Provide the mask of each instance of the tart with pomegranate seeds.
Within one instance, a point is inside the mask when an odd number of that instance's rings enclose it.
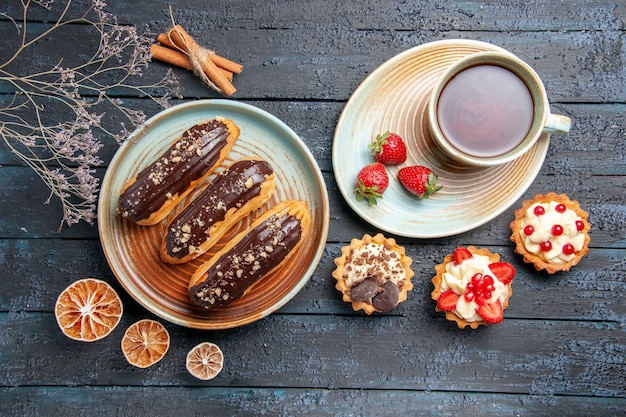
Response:
[[[524,262],[533,264],[536,270],[545,270],[549,275],[561,271],[567,271],[573,266],[579,263],[583,256],[589,252],[588,244],[590,243],[588,213],[580,208],[579,202],[571,200],[564,194],[549,193],[544,195],[537,195],[532,199],[523,202],[522,207],[515,211],[515,218],[510,224],[512,234],[510,238],[515,244],[515,252],[523,256]]]
[[[486,248],[478,249],[473,246],[456,248],[453,254],[446,255],[443,262],[435,266],[436,275],[432,280],[435,287],[430,297],[437,302],[435,310],[439,312],[445,312],[446,318],[451,321],[455,321],[459,329],[468,326],[474,329],[481,325],[495,324],[502,321],[512,292],[511,283],[515,274],[514,266],[506,262],[501,262],[499,254],[490,253]]]
[[[337,268],[331,273],[337,282],[335,288],[341,292],[343,301],[351,303],[354,311],[362,310],[369,315],[375,312],[388,312],[407,299],[407,293],[414,288],[411,279],[415,272],[410,268],[413,259],[405,255],[405,249],[397,244],[394,238],[386,238],[379,233],[373,237],[367,234],[361,239],[352,239],[351,244],[342,248],[342,255],[334,260]]]

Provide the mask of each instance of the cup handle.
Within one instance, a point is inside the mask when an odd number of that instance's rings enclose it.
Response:
[[[565,133],[569,132],[571,125],[571,118],[562,115],[552,114],[548,114],[545,125],[544,124],[543,132],[548,133]]]

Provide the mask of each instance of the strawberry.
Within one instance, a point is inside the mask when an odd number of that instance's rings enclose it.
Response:
[[[429,168],[422,166],[408,166],[400,169],[398,173],[398,179],[408,191],[422,199],[428,198],[433,193],[441,189],[443,187],[437,184],[437,175]]]
[[[407,157],[407,153],[405,144],[402,138],[394,133],[386,132],[381,135],[377,135],[375,141],[368,146],[377,161],[387,165],[396,165],[405,162]]]
[[[447,311],[451,311],[456,309],[456,305],[459,298],[461,297],[452,290],[448,290],[442,293],[441,293],[437,301],[437,306],[440,310]]]
[[[498,280],[504,284],[508,284],[512,281],[514,276],[516,272],[514,267],[510,263],[504,262],[497,262],[489,265],[489,267]]]
[[[366,166],[361,169],[356,178],[356,186],[354,190],[357,201],[362,201],[365,199],[368,201],[369,205],[373,205],[377,204],[377,198],[382,198],[382,195],[390,183],[385,167],[382,163],[376,162]]]
[[[464,260],[469,259],[473,257],[472,253],[466,248],[464,247],[460,247],[456,248],[453,254],[453,260],[455,265],[460,265]]]
[[[496,302],[491,303],[487,303],[480,305],[476,312],[485,322],[494,324],[503,321],[503,308],[499,300],[494,301]]]

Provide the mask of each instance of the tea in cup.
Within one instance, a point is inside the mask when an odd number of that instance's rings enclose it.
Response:
[[[460,165],[467,166],[489,167],[509,162],[525,154],[544,133],[568,133],[572,121],[566,116],[551,114],[545,89],[538,75],[529,65],[511,53],[488,51],[471,54],[453,63],[440,77],[433,88],[428,106],[428,116],[429,130],[433,141],[446,157]]]

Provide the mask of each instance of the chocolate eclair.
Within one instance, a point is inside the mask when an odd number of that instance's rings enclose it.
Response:
[[[157,224],[167,216],[179,202],[204,180],[223,162],[239,135],[239,128],[233,121],[222,118],[215,118],[208,121],[194,125],[186,131],[155,161],[141,171],[127,182],[122,189],[118,206],[116,210],[119,215],[139,225],[150,225]]]
[[[236,161],[214,178],[210,184],[179,214],[169,224],[160,247],[160,257],[164,262],[174,264],[183,263],[195,258],[209,250],[231,227],[253,211],[259,208],[269,200],[275,189],[275,176],[272,167],[265,161],[257,159],[242,159]]]
[[[305,202],[298,200],[281,202],[255,220],[248,228],[237,235],[233,240],[195,271],[190,280],[188,291],[191,301],[196,305],[209,309],[223,308],[244,295],[256,283],[276,270],[295,253],[309,233],[311,217]]]

